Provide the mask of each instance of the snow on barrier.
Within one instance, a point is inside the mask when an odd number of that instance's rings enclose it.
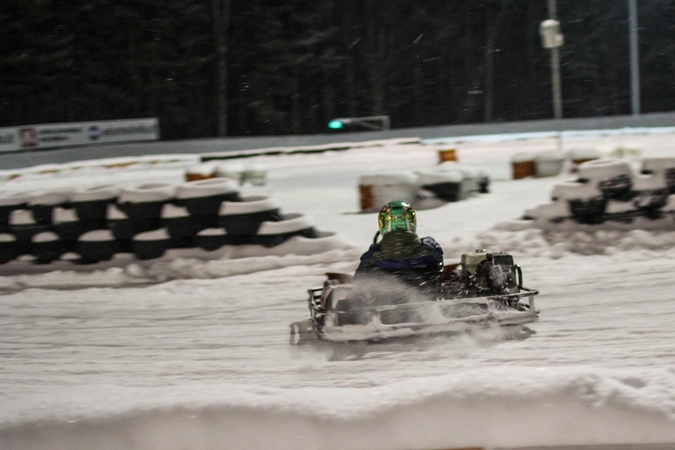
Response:
[[[543,227],[554,227],[565,222],[573,222],[590,225],[608,223],[619,226],[674,229],[675,225],[675,158],[664,158],[644,159],[637,174],[628,160],[614,158],[604,158],[586,161],[578,166],[578,179],[555,184],[551,194],[551,202],[526,211],[523,218],[532,221]]]
[[[536,175],[535,157],[534,154],[530,153],[521,152],[513,155],[511,159],[512,171],[512,179],[520,179]]]
[[[633,161],[641,158],[642,150],[637,144],[629,143],[614,145],[603,145],[596,148],[574,148],[564,152],[560,150],[552,150],[541,152],[518,152],[511,157],[512,179],[520,179],[528,177],[543,177],[556,176],[562,173],[567,165],[571,173],[577,172],[582,164],[599,159],[620,159],[626,161]]]
[[[311,219],[300,214],[282,214],[280,208],[274,200],[265,196],[240,197],[234,180],[223,178],[213,178],[177,184],[148,183],[120,188],[113,185],[106,185],[69,191],[56,191],[37,194],[0,197],[0,265],[19,259],[37,264],[46,264],[57,261],[68,261],[80,264],[89,264],[109,260],[119,253],[132,253],[139,261],[162,257],[170,249],[200,249],[210,252],[226,246],[250,245],[265,248],[276,247],[295,237],[312,240],[333,237],[333,233],[320,232],[315,229]]]
[[[245,165],[240,163],[226,163],[216,164],[213,162],[205,162],[189,167],[185,172],[185,180],[190,181],[205,180],[215,178],[223,178],[235,181],[238,185],[242,185],[247,182],[252,185],[257,186],[262,186],[266,184],[267,180],[267,168],[263,165],[258,163]]]
[[[401,200],[410,203],[417,208],[424,209],[423,203],[428,204],[429,196],[437,200],[436,206],[445,202],[453,202],[463,200],[477,193],[489,193],[490,178],[484,170],[462,166],[452,161],[448,161],[428,169],[390,174],[376,174],[364,175],[359,178],[360,207],[362,212],[374,212],[379,210],[382,205],[394,200]]]

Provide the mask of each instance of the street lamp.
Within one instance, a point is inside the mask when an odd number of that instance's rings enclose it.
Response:
[[[560,27],[560,22],[556,20],[556,13],[555,0],[548,0],[548,6],[550,19],[543,21],[540,25],[539,30],[543,47],[551,50],[551,66],[554,114],[556,126],[558,145],[558,150],[562,150],[562,103],[561,86],[560,65],[559,48],[564,44],[564,39]]]
[[[631,107],[632,115],[636,116],[640,115],[640,85],[639,62],[638,26],[638,15],[637,0],[629,0],[628,4],[629,12],[629,32],[631,87]]]

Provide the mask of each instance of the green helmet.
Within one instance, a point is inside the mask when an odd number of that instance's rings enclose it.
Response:
[[[378,216],[379,229],[382,236],[392,231],[398,230],[403,231],[416,232],[416,213],[409,203],[397,201],[390,202],[382,208]]]

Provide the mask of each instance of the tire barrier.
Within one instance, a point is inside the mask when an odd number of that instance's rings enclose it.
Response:
[[[217,179],[206,179],[182,184],[176,188],[175,201],[177,205],[186,207],[191,215],[217,215],[222,201],[238,201],[238,193],[235,185],[231,180],[215,178]]]
[[[7,229],[9,225],[9,221],[10,215],[12,211],[25,208],[26,204],[29,199],[29,196],[24,194],[15,194],[0,198],[0,229]]]
[[[565,153],[557,151],[546,151],[538,153],[531,153],[523,152],[514,154],[511,158],[512,180],[521,179],[529,177],[543,177],[556,176],[562,173],[565,164],[567,160]]]
[[[3,264],[13,260],[18,257],[20,253],[18,243],[15,236],[10,233],[0,233],[0,264]]]
[[[317,237],[316,231],[308,218],[299,214],[290,214],[286,215],[282,215],[279,221],[266,221],[261,224],[257,233],[253,237],[253,243],[267,247],[273,247],[281,244],[290,238],[297,235],[303,236],[309,238],[313,238]]]
[[[162,209],[165,203],[173,198],[175,193],[176,186],[166,183],[150,183],[140,185],[133,187],[128,187],[121,190],[117,199],[117,205],[120,210],[129,217],[140,218],[151,220],[159,220]]]
[[[31,254],[37,258],[33,261],[37,264],[47,264],[59,259],[67,250],[66,246],[59,236],[54,231],[44,231],[33,236],[31,246]]]
[[[200,248],[207,251],[214,251],[222,247],[233,243],[230,239],[225,229],[223,228],[209,228],[201,231],[195,236],[194,241],[195,245]]]
[[[551,203],[544,204],[525,212],[523,219],[538,221],[542,224],[558,224],[569,220],[581,224],[594,225],[610,222],[621,224],[632,224],[639,218],[653,221],[675,215],[675,158],[665,158],[643,159],[639,173],[635,173],[630,163],[623,159],[604,158],[586,161],[578,166],[578,179],[555,184],[551,194]]]
[[[252,164],[246,165],[239,163],[216,164],[212,162],[205,162],[188,168],[185,172],[185,181],[197,181],[215,178],[225,178],[233,181],[238,185],[242,185],[247,182],[254,186],[262,186],[266,184],[267,180],[267,168],[261,164]]]
[[[0,265],[19,259],[34,264],[47,264],[58,261],[79,264],[91,264],[112,260],[117,253],[131,253],[139,260],[148,260],[162,257],[170,249],[200,248],[210,252],[226,246],[254,245],[270,248],[284,243],[294,236],[312,239],[326,237],[326,233],[317,232],[309,218],[299,214],[283,214],[275,201],[267,196],[241,197],[233,180],[222,178],[214,178],[179,184],[149,183],[121,188],[113,185],[105,185],[68,191],[0,197]]]
[[[132,239],[135,235],[158,228],[159,219],[149,218],[143,215],[136,216],[130,215],[121,210],[118,205],[109,205],[107,210],[106,221],[107,226],[112,232],[115,238],[123,243]]]
[[[114,254],[120,251],[119,243],[116,239],[111,230],[107,229],[93,230],[81,235],[75,244],[74,251],[81,256],[80,263],[96,263],[102,261],[107,261],[113,258]]]
[[[38,224],[34,217],[32,209],[18,209],[11,211],[9,218],[9,228],[18,241],[30,242],[33,236],[41,232],[50,230],[50,225],[44,224]]]
[[[615,145],[603,145],[596,148],[575,148],[567,151],[553,150],[535,153],[525,152],[516,153],[511,158],[513,180],[529,177],[548,177],[560,175],[567,165],[569,172],[576,173],[582,164],[592,161],[613,159],[630,160],[640,160],[643,151],[637,144],[628,143]]]
[[[264,222],[273,222],[280,221],[280,210],[276,203],[267,197],[261,196],[251,196],[253,197],[242,198],[241,201],[226,201],[221,204],[218,214],[217,225],[223,228],[229,237],[231,244],[235,245],[251,243],[252,237],[258,234],[259,229]]]
[[[553,151],[547,151],[536,154],[534,158],[534,176],[539,177],[551,177],[560,175],[563,171],[566,161],[565,152],[555,150]]]
[[[120,190],[117,186],[111,185],[104,185],[94,187],[76,190],[71,194],[70,201],[71,206],[75,209],[77,216],[80,220],[103,221],[106,219],[108,205],[116,202]]]
[[[207,215],[191,215],[186,207],[168,203],[164,205],[161,214],[160,225],[165,228],[172,239],[178,240],[188,238],[194,236],[202,230],[212,226],[214,219]]]
[[[449,170],[444,172],[422,171],[416,172],[421,180],[424,180],[421,187],[426,190],[433,193],[436,197],[447,202],[453,202],[461,200],[465,198],[470,194],[467,189],[468,182],[463,185],[464,178],[464,174],[458,170]]]
[[[436,206],[443,202],[453,202],[463,200],[477,193],[489,193],[490,178],[483,170],[462,166],[450,160],[428,169],[391,174],[375,174],[361,176],[359,180],[360,212],[376,212],[386,203],[393,200],[401,200],[412,204],[417,208],[423,208],[422,202],[429,197],[437,199]]]
[[[56,191],[54,192],[48,192],[36,195],[31,197],[27,204],[27,208],[31,210],[36,223],[41,224],[52,224],[52,212],[55,207],[66,204],[70,197],[72,191]]]
[[[138,259],[142,260],[153,259],[161,257],[168,249],[172,247],[172,240],[166,228],[162,228],[157,230],[149,231],[138,234],[132,238],[132,252]]]

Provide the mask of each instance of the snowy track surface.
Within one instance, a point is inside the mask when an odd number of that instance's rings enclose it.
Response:
[[[513,252],[524,273],[525,285],[539,290],[540,321],[529,326],[536,334],[521,339],[493,329],[469,335],[375,344],[289,346],[289,323],[308,317],[304,290],[321,285],[325,271],[353,271],[360,250],[332,251],[324,256],[253,257],[227,261],[188,261],[104,269],[99,272],[5,273],[0,281],[9,293],[0,297],[0,445],[2,449],[92,448],[195,449],[426,449],[464,446],[507,447],[546,445],[658,443],[675,442],[675,302],[672,273],[675,266],[675,232],[618,231],[547,233],[502,223],[547,200],[551,185],[561,179],[508,180],[508,157],[524,148],[547,150],[550,141],[534,140],[459,146],[461,161],[489,169],[494,181],[491,194],[419,212],[419,233],[433,236],[445,247],[447,263],[478,246]],[[357,209],[357,176],[368,171],[428,167],[437,161],[434,148],[404,147],[261,159],[270,169],[270,185],[250,190],[275,196],[284,210],[313,215],[320,229],[338,232],[359,249],[367,247],[376,225],[376,215],[346,214]],[[630,136],[642,144],[647,156],[666,156],[672,136]],[[578,145],[593,145],[610,138],[589,138]],[[26,188],[6,183],[5,190]]]

